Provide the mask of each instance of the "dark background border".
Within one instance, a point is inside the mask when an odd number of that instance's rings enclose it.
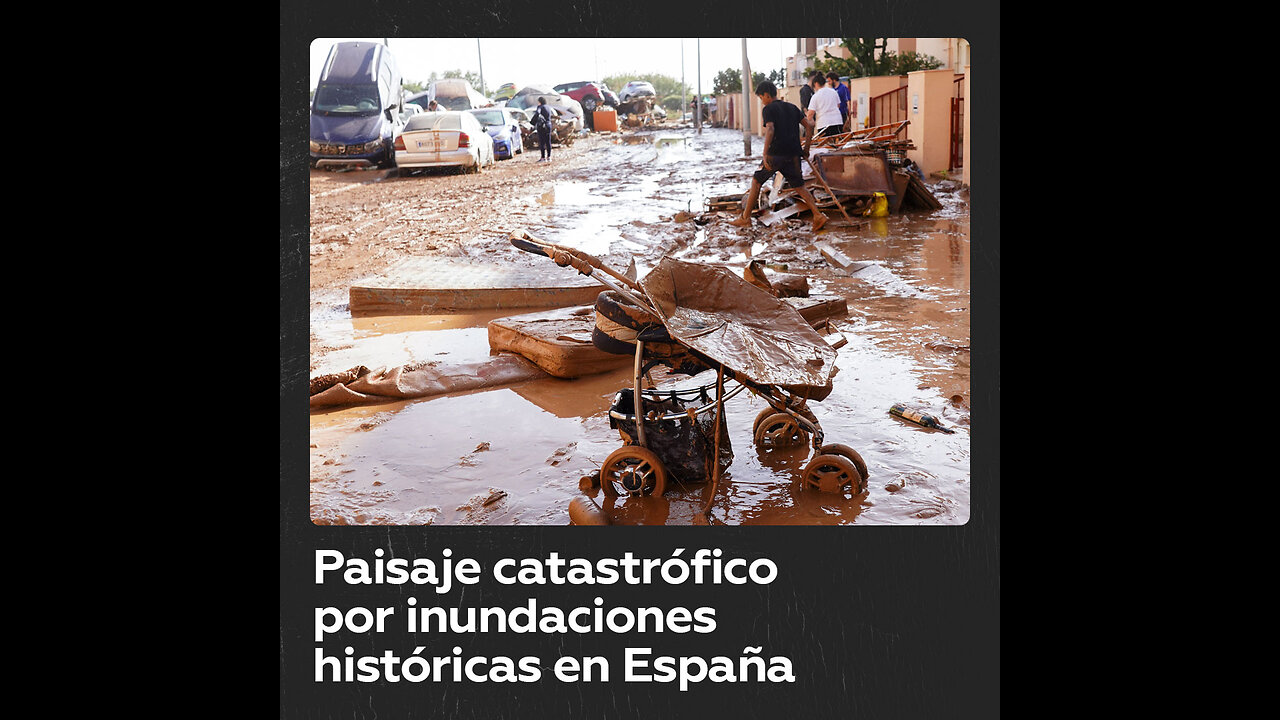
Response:
[[[367,4],[286,1],[281,4],[280,71],[281,137],[280,190],[280,714],[282,718],[702,717],[711,712],[751,718],[806,717],[994,718],[999,715],[1000,664],[1000,334],[1000,46],[998,4],[982,8],[932,0],[840,6],[828,3],[746,4],[715,2],[689,7],[591,2],[450,4],[391,2]],[[600,532],[568,527],[316,527],[309,522],[307,405],[308,355],[308,212],[306,159],[308,47],[313,37],[756,36],[818,35],[825,34],[967,38],[976,57],[970,140],[977,156],[971,219],[973,414],[971,519],[962,527],[740,528],[613,528]],[[486,583],[445,600],[468,605],[515,605],[534,595],[542,604],[575,607],[601,595],[607,605],[716,606],[719,629],[711,635],[555,636],[498,635],[451,638],[430,645],[426,654],[446,654],[458,643],[467,655],[541,655],[548,666],[558,654],[606,654],[620,674],[623,646],[646,645],[663,654],[738,655],[747,644],[793,659],[796,684],[700,684],[683,694],[670,684],[562,684],[548,676],[534,684],[313,684],[312,608],[318,605],[392,605],[411,592],[424,604],[434,602],[432,593],[389,586],[366,591],[338,585],[317,588],[312,581],[314,549],[331,548],[370,559],[376,547],[396,557],[437,557],[444,546],[490,567],[500,557],[542,556],[551,552],[593,559],[630,552],[649,557],[667,556],[675,548],[722,548],[727,556],[771,557],[782,572],[767,590],[752,586],[568,588],[505,588]]]

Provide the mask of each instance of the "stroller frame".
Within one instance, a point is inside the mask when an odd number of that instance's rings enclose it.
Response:
[[[815,415],[807,408],[806,400],[775,385],[762,385],[709,358],[699,357],[700,361],[717,371],[715,400],[707,396],[711,384],[680,390],[643,389],[641,381],[647,371],[661,362],[657,360],[645,365],[645,341],[636,337],[632,374],[634,413],[624,413],[610,409],[610,418],[635,422],[636,444],[650,455],[644,429],[646,422],[677,421],[715,408],[715,460],[712,464],[711,486],[700,512],[708,517],[720,481],[719,444],[725,402],[747,388],[770,406],[756,418],[756,431],[763,420],[776,422],[777,415],[785,415],[795,425],[789,427],[784,423],[774,437],[795,439],[795,428],[803,430],[816,454],[804,471],[808,485],[825,490],[837,490],[852,482],[856,494],[865,491],[868,474],[865,463],[857,452],[843,445],[823,443],[824,433]],[[637,281],[613,270],[588,253],[540,240],[524,230],[516,230],[508,237],[512,245],[527,252],[546,256],[562,267],[570,266],[600,283],[656,317],[660,317],[649,302]],[[655,403],[671,397],[701,398],[709,401],[694,410],[662,413],[644,413],[645,393]],[[644,495],[646,489],[654,489],[642,478],[628,477],[622,481],[624,489],[632,496]],[[725,377],[738,383],[727,395],[724,389]],[[601,488],[611,485],[603,475],[606,468],[601,471]],[[657,457],[643,459],[638,465],[642,468]]]

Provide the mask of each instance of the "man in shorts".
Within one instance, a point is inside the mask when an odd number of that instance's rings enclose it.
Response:
[[[774,176],[775,172],[781,172],[788,186],[797,189],[799,197],[812,213],[812,229],[816,232],[826,224],[827,218],[817,207],[813,197],[805,187],[800,165],[801,157],[807,157],[814,127],[813,122],[795,105],[777,99],[777,88],[772,82],[765,80],[758,84],[755,93],[763,103],[762,122],[764,129],[764,150],[761,169],[754,173],[742,214],[728,224],[740,227],[750,227],[751,218],[762,184]],[[803,126],[803,142],[800,136]]]

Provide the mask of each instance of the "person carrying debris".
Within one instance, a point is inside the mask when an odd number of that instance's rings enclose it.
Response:
[[[840,100],[838,93],[832,88],[827,85],[826,77],[822,74],[815,72],[810,79],[810,83],[815,91],[808,107],[808,116],[814,123],[817,130],[815,137],[819,137],[838,134],[842,128],[842,119],[839,108]]]
[[[762,102],[762,124],[764,128],[764,149],[761,169],[754,173],[741,216],[728,223],[740,227],[750,227],[752,215],[762,184],[774,176],[775,172],[781,172],[788,186],[796,189],[798,195],[811,212],[813,218],[812,229],[816,232],[826,224],[827,218],[817,207],[814,199],[805,186],[800,164],[801,157],[807,157],[814,127],[813,121],[794,105],[778,99],[776,86],[766,79],[757,85],[755,93]],[[801,142],[801,127],[804,137]]]
[[[534,125],[538,135],[539,146],[541,154],[539,162],[549,161],[551,157],[551,134],[552,126],[550,109],[547,107],[545,97],[538,97],[538,107],[534,113]]]

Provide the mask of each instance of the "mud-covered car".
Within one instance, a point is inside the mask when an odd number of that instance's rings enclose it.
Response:
[[[466,171],[480,172],[483,168],[495,164],[494,143],[477,118],[469,111],[443,111],[418,114],[411,118],[394,141],[395,160],[401,176],[407,175],[411,170],[435,167],[457,167]]]
[[[556,92],[578,101],[586,112],[593,112],[601,104],[605,102],[605,89],[602,83],[591,81],[580,81],[558,85],[553,88]]]
[[[508,100],[514,95],[518,88],[512,83],[506,83],[498,87],[491,98],[495,103]]]
[[[622,89],[617,92],[621,103],[625,103],[635,98],[643,96],[656,96],[656,91],[651,83],[644,81],[632,81],[624,85]]]
[[[581,104],[568,96],[560,94],[549,88],[542,86],[526,86],[519,91],[507,102],[506,107],[515,108],[526,111],[537,107],[539,97],[545,98],[549,107],[560,112],[574,123],[575,131],[581,131],[584,123],[584,110]]]
[[[479,121],[493,141],[495,158],[500,159],[512,159],[516,153],[523,152],[523,137],[518,121],[503,108],[488,108],[474,109],[469,111]]]

